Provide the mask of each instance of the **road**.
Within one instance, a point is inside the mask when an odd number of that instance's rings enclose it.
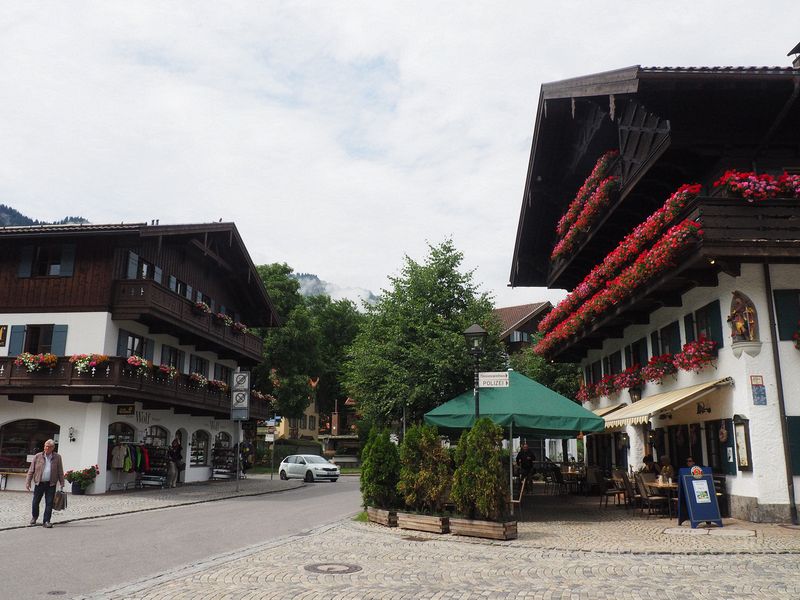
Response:
[[[319,483],[284,492],[239,498],[133,514],[74,522],[48,530],[41,527],[11,530],[0,533],[0,599],[14,599],[68,597],[87,593],[144,577],[161,571],[306,530],[342,519],[359,511],[360,496],[358,477],[343,477],[336,483]]]

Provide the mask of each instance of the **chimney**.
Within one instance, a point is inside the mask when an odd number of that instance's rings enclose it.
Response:
[[[800,42],[794,48],[787,53],[787,56],[795,55],[792,65],[794,69],[800,69]]]

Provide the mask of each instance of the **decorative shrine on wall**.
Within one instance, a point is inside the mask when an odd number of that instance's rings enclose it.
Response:
[[[759,341],[757,312],[753,303],[746,295],[737,290],[732,292],[733,296],[727,321],[731,328],[731,337],[733,342],[748,342]]]

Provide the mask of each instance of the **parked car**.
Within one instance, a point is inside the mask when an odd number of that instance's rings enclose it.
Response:
[[[304,455],[292,455],[285,457],[279,466],[279,475],[282,480],[294,478],[302,479],[307,482],[322,481],[327,481],[336,482],[340,475],[340,471],[339,467],[320,456],[303,454]]]

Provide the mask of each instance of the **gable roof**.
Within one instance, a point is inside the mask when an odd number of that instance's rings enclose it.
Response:
[[[503,326],[503,331],[500,338],[504,338],[516,329],[529,321],[536,316],[547,312],[552,308],[552,304],[548,301],[543,302],[534,303],[494,309],[493,312],[501,322]]]

